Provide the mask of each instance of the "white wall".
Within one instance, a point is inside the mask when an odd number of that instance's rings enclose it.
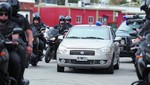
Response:
[[[30,11],[20,11],[18,12],[24,16],[24,17],[28,16],[28,20],[30,24]]]
[[[35,3],[35,0],[19,0],[20,2],[24,2]]]

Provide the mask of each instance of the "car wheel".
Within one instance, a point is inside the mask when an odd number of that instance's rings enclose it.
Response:
[[[119,68],[119,63],[120,65],[119,60],[116,65],[115,64],[114,69],[118,70]]]
[[[117,63],[114,65],[114,69],[118,70],[120,65],[120,61],[118,57]]]
[[[112,63],[111,66],[108,68],[107,73],[109,74],[113,74],[114,72],[114,67]]]
[[[107,70],[108,75],[109,74],[113,74],[114,72],[114,67],[113,62],[114,64],[114,58],[112,58],[111,64],[109,68]]]
[[[57,64],[57,72],[64,72],[64,67],[62,67]]]

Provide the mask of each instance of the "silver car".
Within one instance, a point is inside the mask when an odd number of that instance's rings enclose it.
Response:
[[[57,71],[60,72],[64,72],[64,67],[78,68],[85,69],[90,69],[95,68],[97,69],[104,68],[108,71],[106,72],[113,74],[114,70],[114,68],[117,69],[119,69],[119,55],[120,51],[119,47],[119,43],[118,41],[122,39],[116,37],[114,31],[108,26],[104,26],[86,25],[75,25],[70,29],[63,40],[60,44],[57,51]]]

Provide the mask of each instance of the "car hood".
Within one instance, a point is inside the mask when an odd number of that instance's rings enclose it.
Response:
[[[99,48],[109,46],[111,42],[110,40],[96,40],[86,39],[88,40],[82,39],[64,39],[61,44],[62,45],[68,48]]]
[[[130,36],[128,32],[121,31],[117,30],[119,31],[116,31],[116,36]]]

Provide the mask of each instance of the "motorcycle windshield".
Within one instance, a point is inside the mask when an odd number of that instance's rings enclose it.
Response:
[[[54,37],[60,36],[59,35],[59,31],[56,29],[49,29],[49,32],[48,30],[47,34],[49,38]]]

